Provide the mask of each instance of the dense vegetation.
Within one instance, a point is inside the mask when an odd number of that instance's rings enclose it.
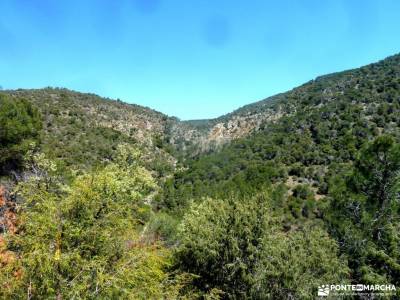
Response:
[[[350,259],[349,264],[354,271],[354,275],[359,281],[373,284],[391,282],[400,284],[400,207],[399,203],[400,181],[400,144],[394,142],[393,138],[386,136],[381,136],[361,151],[352,168],[340,176],[334,177],[331,184],[330,195],[331,199],[327,217],[332,233],[339,241],[342,246],[343,251],[347,253]]]
[[[318,286],[325,284],[400,284],[400,55],[362,68],[321,77],[291,91],[245,107],[218,119],[180,123],[176,120],[146,109],[117,102],[104,101],[93,95],[78,94],[65,90],[11,91],[1,98],[0,115],[0,136],[4,162],[14,160],[22,175],[8,197],[0,188],[0,212],[5,198],[14,203],[12,218],[2,215],[3,233],[0,237],[0,294],[2,298],[125,299],[314,299]],[[217,124],[227,124],[233,119],[256,124],[250,134],[219,147],[204,147],[206,133]],[[255,120],[262,114],[276,116]],[[26,147],[36,141],[39,147]]]
[[[398,141],[400,137],[400,56],[395,56],[381,62],[355,70],[319,78],[287,93],[279,96],[283,100],[274,102],[275,109],[286,112],[277,122],[265,122],[262,129],[247,138],[237,140],[226,146],[220,151],[197,157],[187,162],[187,168],[178,173],[167,182],[165,199],[163,205],[171,208],[184,206],[187,199],[198,198],[206,194],[212,196],[216,193],[234,189],[244,192],[248,190],[257,190],[267,182],[285,182],[289,176],[296,181],[314,186],[320,194],[326,194],[330,175],[336,173],[341,166],[352,162],[364,144],[382,134],[391,134]]]
[[[211,288],[218,288],[225,298],[247,299],[310,298],[314,293],[316,287],[327,282],[333,282],[344,283],[348,282],[349,272],[345,258],[339,257],[337,244],[321,227],[311,223],[293,231],[287,232],[282,229],[281,215],[276,213],[270,208],[271,198],[267,191],[257,196],[247,199],[235,199],[229,198],[225,200],[208,199],[198,205],[194,205],[186,215],[179,229],[179,235],[181,243],[176,253],[177,265],[181,269],[200,276],[193,283],[206,291]]]
[[[173,299],[179,291],[179,278],[171,282],[166,271],[171,255],[169,250],[165,248],[156,240],[146,240],[140,233],[150,214],[145,198],[156,187],[154,180],[149,172],[138,164],[139,159],[137,151],[124,146],[120,148],[117,162],[101,170],[76,177],[70,186],[66,186],[61,183],[54,163],[39,155],[31,157],[30,167],[34,170],[41,170],[16,187],[16,191],[24,200],[19,209],[20,224],[17,233],[8,233],[6,237],[7,260],[3,260],[0,293],[1,297],[17,299],[27,298],[106,299],[143,299],[167,297]]]
[[[42,126],[42,122],[38,110],[32,106],[29,102],[23,99],[17,99],[13,102],[9,97],[0,94],[0,174],[19,167],[23,156],[33,144],[37,143],[39,139],[39,134]]]
[[[400,284],[399,243],[399,187],[400,95],[400,56],[395,56],[381,62],[358,69],[319,78],[287,93],[279,95],[268,107],[284,113],[278,121],[264,123],[262,129],[248,137],[234,141],[218,151],[198,156],[186,162],[187,168],[181,169],[166,181],[163,194],[158,198],[158,207],[171,212],[178,218],[186,218],[188,208],[195,203],[202,203],[207,196],[218,199],[229,199],[233,193],[244,199],[250,199],[265,188],[285,186],[289,191],[279,200],[266,200],[280,207],[279,215],[282,219],[282,228],[292,234],[310,222],[318,222],[320,230],[327,230],[340,246],[340,253],[348,257],[352,282]],[[220,282],[207,282],[221,287]],[[197,270],[205,279],[205,271]],[[260,109],[266,105],[262,102],[254,105],[262,105]],[[213,269],[204,264],[205,270]],[[204,219],[197,224],[206,224]],[[234,236],[241,236],[237,231]]]

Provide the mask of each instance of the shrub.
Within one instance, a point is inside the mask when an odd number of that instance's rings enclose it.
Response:
[[[224,296],[228,299],[247,299],[284,298],[291,294],[293,298],[313,298],[319,285],[329,282],[347,282],[348,270],[345,259],[338,256],[338,246],[321,227],[306,226],[296,231],[284,232],[280,226],[280,220],[273,216],[268,203],[270,197],[268,193],[249,199],[239,199],[233,198],[226,200],[207,199],[203,203],[194,205],[184,218],[179,230],[180,245],[175,254],[176,265],[182,270],[199,276],[195,283],[201,290],[206,291],[216,288],[224,292]]]

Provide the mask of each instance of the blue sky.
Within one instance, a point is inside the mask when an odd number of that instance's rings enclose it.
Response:
[[[5,89],[57,86],[101,95],[147,106],[182,119],[192,119],[216,117],[244,105],[287,90],[323,74],[356,67],[373,62],[400,51],[400,1],[394,0],[279,0],[274,1],[262,0],[84,0],[0,0],[0,85]]]

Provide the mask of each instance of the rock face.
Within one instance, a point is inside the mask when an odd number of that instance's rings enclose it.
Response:
[[[208,140],[214,141],[218,144],[223,144],[232,140],[246,136],[259,129],[262,124],[266,122],[273,122],[279,119],[282,115],[279,111],[269,110],[262,113],[257,113],[253,114],[249,113],[246,115],[234,115],[227,121],[218,123],[211,128],[208,134]]]
[[[185,124],[191,127],[190,134],[185,134],[184,139],[194,146],[197,151],[202,152],[212,149],[219,148],[225,144],[236,139],[245,137],[257,131],[263,126],[268,126],[268,124],[273,123],[280,119],[285,114],[281,109],[280,105],[275,103],[283,96],[279,95],[243,107],[229,114],[220,117],[216,119],[204,120],[186,121]]]

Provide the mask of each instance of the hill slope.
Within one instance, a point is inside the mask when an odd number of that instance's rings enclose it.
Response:
[[[177,157],[188,155],[192,156],[216,148],[232,140],[246,135],[258,128],[263,120],[276,118],[272,111],[265,110],[260,114],[238,114],[234,113],[214,120],[199,121],[207,126],[200,126],[194,121],[187,121],[181,122],[177,118],[168,116],[149,108],[100,97],[94,94],[80,93],[66,89],[54,88],[44,88],[46,89],[8,90],[1,92],[16,98],[25,98],[41,111],[43,117],[44,133],[42,137],[43,151],[68,166],[75,166],[79,168],[91,167],[99,162],[111,160],[115,147],[120,143],[131,143],[154,149],[162,148]]]
[[[316,106],[320,107],[325,105],[329,102],[349,96],[349,101],[357,101],[362,102],[363,100],[358,98],[363,96],[374,97],[379,97],[378,101],[388,93],[390,93],[390,88],[394,89],[398,88],[396,79],[398,74],[399,55],[395,55],[382,61],[357,69],[321,76],[305,84],[290,91],[273,96],[265,99],[242,107],[228,114],[215,119],[186,121],[185,123],[195,128],[202,133],[196,142],[203,150],[207,150],[213,145],[221,146],[232,140],[246,136],[260,129],[261,124],[272,123],[284,116],[291,115],[298,109],[305,106],[312,107]],[[389,82],[382,82],[389,79]]]
[[[391,131],[396,127],[393,122],[385,123],[386,110],[393,116],[392,108],[385,107],[385,105],[394,106],[397,100],[394,91],[398,90],[399,55],[395,55],[380,62],[357,69],[319,77],[293,90],[245,106],[233,112],[215,119],[207,120],[180,121],[148,108],[102,98],[95,95],[75,92],[64,89],[53,89],[2,91],[15,97],[27,98],[40,109],[44,117],[44,128],[43,145],[46,152],[70,165],[89,166],[96,162],[109,160],[116,145],[122,142],[135,143],[152,148],[162,148],[177,157],[184,155],[193,157],[213,149],[218,149],[233,140],[243,138],[272,125],[287,117],[295,116],[299,112],[310,114],[324,111],[325,118],[329,118],[333,111],[340,109],[337,105],[357,104],[364,116],[363,121],[376,124],[376,130],[381,130],[385,127],[392,126]]]
[[[168,182],[166,192],[167,205],[183,205],[176,202],[193,197],[199,197],[219,191],[256,189],[267,182],[286,182],[293,186],[303,182],[314,186],[316,192],[322,195],[326,193],[330,175],[341,169],[341,164],[348,164],[355,160],[358,152],[365,143],[382,134],[390,134],[400,138],[400,55],[395,55],[384,60],[361,68],[320,77],[288,92],[245,107],[224,117],[200,124],[212,134],[218,127],[225,140],[243,136],[217,151],[188,161],[188,167]],[[237,122],[240,134],[235,136],[235,131],[230,131],[230,124]]]
[[[156,145],[179,157],[183,155],[195,156],[201,153],[220,148],[231,141],[248,136],[279,121],[283,117],[291,117],[301,110],[308,109],[308,114],[314,111],[339,109],[333,103],[352,102],[357,103],[360,109],[370,117],[381,119],[375,122],[377,128],[381,131],[384,115],[374,116],[374,112],[381,103],[391,103],[397,99],[392,94],[398,87],[398,74],[399,54],[374,64],[353,70],[322,76],[288,92],[276,95],[255,103],[250,104],[228,114],[215,119],[207,120],[180,121],[148,108],[102,98],[95,95],[75,92],[64,89],[52,89],[3,91],[13,96],[27,98],[41,110],[45,120],[44,146],[48,153],[52,152],[54,157],[83,165],[103,160],[109,160],[112,155],[111,150],[120,142],[136,143],[152,147]],[[380,110],[387,109],[382,106]]]
[[[41,111],[44,120],[44,133],[42,137],[42,150],[51,157],[70,166],[81,168],[91,167],[103,161],[109,161],[112,157],[117,145],[121,143],[135,144],[153,149],[157,148],[155,142],[164,135],[166,124],[176,122],[174,119],[148,108],[102,98],[93,94],[87,94],[70,91],[66,89],[61,89],[45,88],[47,89],[29,90],[3,91],[13,97],[27,99]]]

